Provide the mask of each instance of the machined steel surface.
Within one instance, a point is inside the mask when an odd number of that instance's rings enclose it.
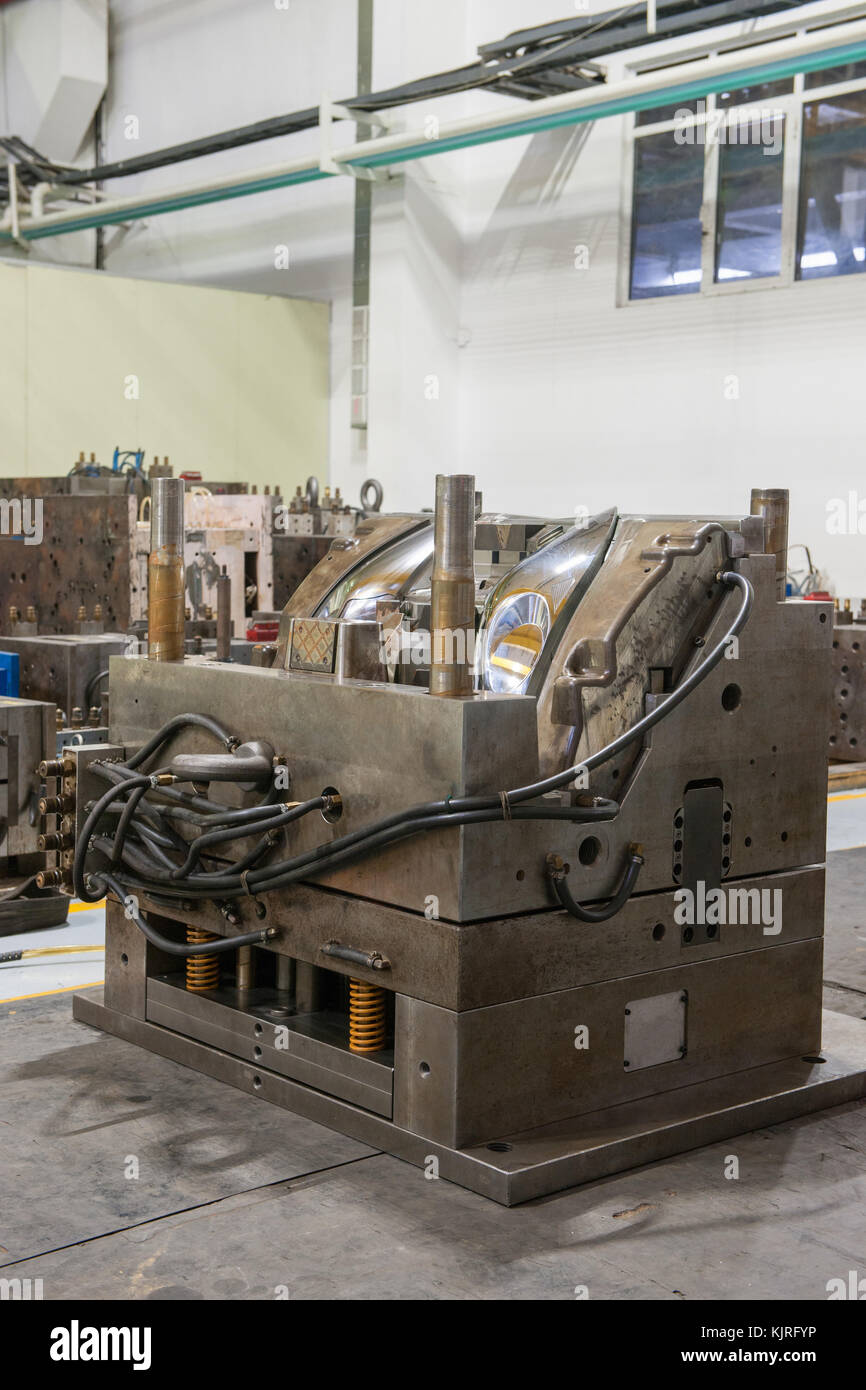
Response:
[[[821,938],[710,960],[477,1009],[454,1013],[402,995],[397,997],[395,1035],[395,1123],[458,1149],[496,1137],[506,1130],[522,1130],[712,1080],[719,1076],[817,1051],[820,1045]],[[653,999],[675,990],[686,993],[686,1052],[675,1061],[633,1069],[625,1047],[625,1009],[634,998]]]
[[[48,493],[42,499],[42,543],[26,547],[11,536],[0,536],[0,622],[7,627],[6,616],[11,605],[23,614],[29,605],[36,607],[40,633],[73,633],[81,605],[91,614],[95,605],[100,604],[108,631],[126,631],[133,620],[144,614],[141,589],[146,580],[137,561],[137,499],[133,496],[73,496]],[[28,496],[29,479],[21,489]]]
[[[571,882],[583,902],[608,897],[621,877],[626,845],[643,844],[642,892],[672,888],[676,814],[691,781],[719,782],[734,810],[735,834],[727,850],[729,881],[823,862],[826,809],[826,736],[829,696],[827,673],[831,637],[828,605],[798,600],[776,605],[774,557],[750,556],[736,562],[755,587],[755,608],[731,660],[726,660],[653,732],[646,748],[615,761],[608,782],[622,805],[615,822],[587,827],[554,822],[518,822],[437,829],[323,876],[319,881],[342,891],[423,912],[432,898],[439,917],[462,922],[545,908],[555,903],[546,875],[546,854],[557,853],[572,866]],[[112,662],[111,739],[133,747],[183,708],[213,714],[235,733],[264,738],[289,761],[293,797],[305,800],[334,785],[343,798],[343,815],[333,827],[311,816],[294,830],[290,844],[303,850],[418,803],[451,795],[489,793],[532,782],[538,770],[538,714],[532,697],[487,694],[459,701],[431,700],[422,689],[291,672],[186,663],[161,670],[135,659]],[[616,721],[600,705],[598,720],[588,719],[595,744],[629,726],[644,709],[631,697],[615,703]],[[709,644],[723,636],[735,600],[727,599],[699,636]],[[177,745],[206,748],[192,733]],[[691,642],[690,663],[705,649]]]
[[[828,751],[830,759],[852,762],[862,761],[866,755],[866,623],[859,621],[835,623],[833,630],[832,673],[832,690],[830,708],[830,727]]]
[[[158,478],[154,480],[151,501],[151,540],[148,567],[148,658],[156,662],[177,662],[184,658],[184,612],[185,602],[184,547],[184,480],[172,478]]]
[[[119,903],[109,902],[104,1005],[76,1002],[76,1015],[419,1163],[437,1155],[446,1175],[508,1203],[864,1091],[864,1061],[849,1054],[835,1070],[812,1060],[820,1049],[830,605],[777,599],[777,554],[766,552],[763,516],[734,521],[601,515],[585,537],[567,523],[476,517],[473,480],[458,478],[461,508],[439,499],[435,556],[428,517],[375,518],[335,545],[284,609],[274,665],[246,668],[192,658],[167,666],[136,659],[112,662],[110,739],[128,754],[183,710],[212,716],[237,740],[268,745],[266,764],[284,768],[283,797],[317,807],[278,831],[269,862],[286,861],[420,804],[482,795],[498,819],[416,833],[336,868],[258,895],[245,873],[246,896],[212,902],[183,886],[183,870],[134,883],[139,909],[161,936],[180,944],[191,927],[229,939],[254,929],[270,933],[262,943],[224,954],[223,984],[208,991],[185,989],[174,959],[146,938]],[[500,689],[532,693],[475,692],[432,656],[429,693],[404,665],[382,660],[382,638],[397,625],[462,632],[520,592],[530,597],[499,630]],[[215,756],[213,733],[187,726],[160,749],[159,757],[225,807],[249,806],[261,794],[205,776]],[[614,895],[631,860],[641,865],[638,888],[609,920],[578,919],[560,906],[548,869],[555,862],[577,904],[594,905]],[[589,811],[582,819],[525,819],[505,793],[571,767],[572,777],[531,810]],[[666,715],[586,779],[581,764],[654,711]],[[380,1053],[353,1057],[361,1002],[385,1022]],[[664,704],[712,650],[720,660],[684,700]],[[249,839],[219,842],[229,865],[248,852]],[[735,637],[728,631],[746,592],[751,616]],[[473,582],[480,529],[492,546]],[[530,681],[534,655],[553,629],[553,644]],[[846,1032],[842,1051],[863,1042],[863,1029]],[[445,520],[461,520],[449,545]]]
[[[273,558],[273,599],[276,610],[281,611],[307,576],[327,554],[334,538],[328,535],[284,535],[276,533],[272,536]]]
[[[23,618],[28,606],[36,609],[39,634],[72,634],[78,632],[79,610],[84,607],[90,621],[98,603],[106,632],[125,632],[146,620],[150,529],[138,495],[127,493],[116,494],[100,489],[95,493],[70,495],[66,479],[15,480],[14,494],[40,500],[42,543],[25,546],[12,535],[0,535],[0,626],[9,630],[8,610],[14,606]],[[232,580],[232,617],[237,635],[242,636],[246,611],[273,608],[273,496],[237,494],[233,485],[213,485],[212,495],[188,494],[185,499],[186,531],[183,553],[187,603],[193,616],[203,617],[207,606],[217,609],[216,580],[224,564]],[[153,484],[167,481],[184,486],[181,479],[153,479]],[[255,590],[255,597],[246,602],[246,590]]]
[[[431,579],[431,645],[430,694],[434,696],[463,697],[471,695],[473,687],[472,650],[475,628],[474,546],[475,542],[475,478],[470,475],[438,475],[436,481],[433,569]]]
[[[765,527],[765,550],[776,557],[776,570],[777,596],[781,601],[785,597],[788,563],[789,495],[788,489],[751,489],[750,511],[753,516],[762,516]]]
[[[311,885],[297,884],[290,891],[260,895],[268,924],[281,928],[267,952],[355,978],[458,1014],[621,978],[628,978],[763,949],[775,943],[790,944],[821,936],[823,919],[824,865],[782,872],[771,877],[784,908],[778,936],[765,936],[760,924],[726,924],[712,939],[705,935],[693,944],[684,943],[676,920],[674,890],[636,895],[603,928],[577,922],[560,908],[488,918],[470,923],[456,923]],[[151,903],[164,922],[186,922],[224,935],[231,934],[223,918],[209,907],[189,903],[180,908],[161,901]],[[127,980],[119,958],[141,934],[130,926],[116,952],[109,938],[106,957],[107,990]],[[388,960],[390,969],[383,971],[348,962],[322,949],[334,940]],[[252,929],[258,922],[252,904],[237,905],[238,931]],[[748,895],[767,884],[758,876],[741,879],[736,886]],[[108,905],[112,939],[124,916]]]
[[[561,1121],[530,1132],[508,1132],[460,1151],[407,1131],[377,1115],[278,1074],[264,1072],[251,1063],[157,1025],[105,1007],[98,998],[76,995],[72,1003],[75,1018],[326,1126],[422,1167],[434,1157],[440,1176],[510,1206],[761,1127],[866,1096],[866,1023],[834,1013],[824,1013],[821,1060],[797,1057],[735,1073],[712,1082],[678,1088],[660,1096],[610,1107],[582,1116],[579,1121]]]
[[[37,806],[41,782],[38,772],[40,761],[54,754],[55,736],[55,711],[53,705],[32,699],[0,697],[0,866],[5,870],[8,859],[33,856],[38,852],[38,838],[42,831]]]
[[[176,976],[164,975],[148,980],[146,1020],[159,1024],[294,1079],[390,1118],[393,1104],[393,1062],[384,1052],[373,1057],[358,1056],[348,1050],[342,1015],[304,1014],[291,1009],[275,990],[262,989],[243,990],[226,988],[201,996],[190,994]]]
[[[70,719],[74,708],[79,707],[86,717],[91,706],[99,703],[100,692],[108,688],[108,678],[97,681],[100,672],[107,671],[110,657],[123,654],[130,646],[129,639],[122,633],[51,635],[0,637],[0,649],[15,652],[19,655],[21,694],[31,699],[47,701],[57,706]]]

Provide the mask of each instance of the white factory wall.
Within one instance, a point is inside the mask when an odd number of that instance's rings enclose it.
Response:
[[[827,534],[828,504],[853,492],[866,500],[862,367],[866,345],[866,276],[710,298],[697,296],[617,306],[626,117],[488,145],[407,168],[416,192],[403,195],[407,210],[423,197],[436,215],[404,219],[405,258],[415,270],[408,309],[379,291],[394,272],[380,237],[374,237],[370,453],[392,506],[416,505],[432,496],[431,438],[452,441],[439,455],[438,467],[473,472],[492,509],[568,513],[577,508],[743,514],[753,485],[791,489],[791,543],[805,542],[837,593],[858,595],[866,589],[866,536]],[[436,34],[455,39],[448,64],[464,60],[481,42],[562,15],[548,0],[474,0],[456,7],[465,20],[464,38],[435,19]],[[401,340],[402,403],[399,431],[389,418],[392,385],[377,398],[390,341]],[[463,109],[487,109],[500,98],[477,94],[461,99]],[[412,322],[423,283],[429,288],[426,314]],[[589,248],[589,268],[575,269],[576,247]],[[438,399],[426,389],[431,375],[441,377]],[[612,81],[622,72],[625,56],[609,63]],[[458,110],[451,101],[435,108],[451,116]],[[438,418],[452,416],[447,431]]]
[[[375,192],[372,247],[368,457],[357,454],[358,433],[349,430],[352,183],[346,178],[171,215],[108,236],[108,271],[325,299],[332,304],[330,478],[352,493],[367,472],[382,478],[388,507],[429,505],[436,470],[474,470],[491,508],[558,512],[616,504],[627,510],[743,512],[752,485],[788,486],[792,493],[791,541],[805,541],[839,593],[862,593],[866,538],[827,535],[827,502],[866,489],[862,476],[862,364],[866,333],[866,282],[857,277],[717,298],[690,297],[616,307],[625,122],[623,118],[402,165],[399,179]],[[156,7],[148,0],[112,0],[110,93],[105,112],[106,158],[120,157],[352,92],[355,86],[356,0],[184,0]],[[438,0],[437,5],[376,0],[374,85],[380,86],[469,61],[478,43],[559,16],[570,7],[547,0]],[[169,187],[211,172],[270,163],[315,148],[312,132],[161,170],[114,188]],[[476,93],[395,114],[411,125],[512,101]],[[575,270],[575,246],[589,246],[589,269]],[[289,269],[274,268],[275,247],[289,246]],[[140,122],[136,144],[124,138],[129,115]],[[609,63],[611,79],[621,73],[624,57]],[[738,397],[724,387],[731,376],[738,378]],[[608,0],[590,0],[589,10],[609,8]]]
[[[328,307],[311,301],[162,283],[46,266],[0,263],[0,477],[67,474],[81,451],[109,466],[115,446],[169,457],[176,471],[199,470],[206,479],[246,479],[263,485],[281,483],[284,494],[307,477],[311,459],[319,471],[327,466],[328,404]]]
[[[318,104],[325,91],[339,99],[356,91],[356,0],[287,0],[172,0],[172,4],[154,4],[152,0],[111,0],[110,82],[103,120],[105,159],[111,161]],[[107,234],[106,265],[110,272],[317,300],[331,305],[330,427],[330,472],[338,478],[348,469],[353,442],[348,425],[350,414],[351,296],[354,189],[340,179],[329,183],[282,190],[164,216]],[[222,173],[298,158],[317,146],[315,130],[214,155],[113,183],[114,190],[132,193],[142,187],[169,188]],[[271,464],[248,453],[242,476],[253,476]],[[328,463],[311,455],[306,471],[327,480]]]

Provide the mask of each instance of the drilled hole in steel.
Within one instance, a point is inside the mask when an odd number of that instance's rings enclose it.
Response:
[[[601,845],[599,840],[592,836],[588,836],[581,843],[578,850],[578,858],[580,863],[584,866],[591,866],[597,859],[601,849]]]

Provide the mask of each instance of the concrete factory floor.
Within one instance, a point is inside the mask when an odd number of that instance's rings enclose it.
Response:
[[[35,995],[47,977],[30,984],[0,1005],[0,1276],[42,1279],[45,1299],[141,1298],[573,1299],[581,1287],[594,1299],[826,1299],[826,1282],[862,1268],[866,1249],[866,1104],[848,1105],[757,1132],[509,1210],[319,1126],[72,1021],[70,992]],[[866,792],[830,800],[825,1007],[866,1018]],[[102,973],[93,955],[80,966],[82,984]],[[739,1180],[724,1177],[728,1154],[739,1158]],[[74,926],[94,943],[95,916]]]

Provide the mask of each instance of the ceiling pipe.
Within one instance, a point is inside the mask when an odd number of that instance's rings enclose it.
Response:
[[[691,100],[732,87],[744,86],[866,58],[866,22],[861,21],[759,45],[750,61],[742,50],[719,54],[688,64],[688,80],[673,82],[663,69],[635,75],[605,86],[603,96],[593,88],[537,100],[527,109],[480,113],[441,125],[437,139],[427,139],[419,129],[381,135],[330,153],[334,163],[353,169],[382,167],[560,127]],[[27,241],[108,225],[116,224],[337,176],[321,168],[317,158],[307,158],[166,190],[106,200],[96,210],[85,213],[72,209],[20,218],[19,236]],[[12,240],[8,232],[0,230],[0,242]]]

